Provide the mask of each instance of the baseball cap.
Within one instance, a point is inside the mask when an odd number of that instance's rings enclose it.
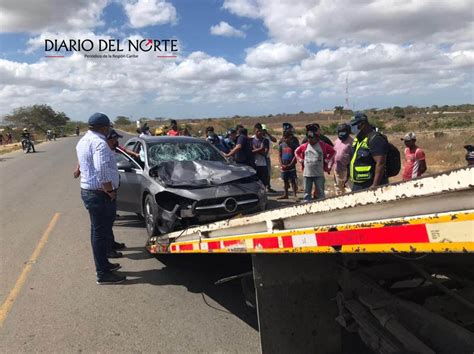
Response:
[[[123,136],[117,133],[116,130],[112,129],[109,134],[107,138],[107,139],[122,138],[123,138]]]
[[[414,132],[410,132],[408,133],[402,138],[400,139],[404,141],[409,141],[416,140],[416,136]]]
[[[105,127],[109,127],[111,124],[109,119],[105,114],[101,113],[94,113],[94,114],[90,116],[88,120],[88,126]]]
[[[320,129],[320,128],[319,124],[315,123],[312,123],[305,126],[305,127],[308,132],[313,131],[311,132],[319,131]]]
[[[351,128],[349,124],[345,123],[344,123],[337,125],[337,130],[338,134],[340,132],[346,132],[350,133],[351,132]]]
[[[354,116],[352,117],[351,121],[351,125],[354,126],[364,121],[367,122],[368,120],[368,118],[366,114],[362,112],[356,112]]]

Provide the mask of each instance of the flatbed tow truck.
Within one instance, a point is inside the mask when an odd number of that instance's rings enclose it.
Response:
[[[262,353],[368,353],[474,353],[474,168],[465,168],[446,173],[389,185],[314,202],[305,203],[204,225],[149,238],[146,247],[151,254],[230,253],[252,253],[253,272],[242,278],[242,285],[251,293],[257,309]]]

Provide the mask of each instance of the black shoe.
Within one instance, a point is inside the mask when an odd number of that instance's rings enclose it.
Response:
[[[112,272],[113,271],[115,271],[121,268],[121,265],[118,263],[109,263],[108,268],[108,270]]]
[[[118,252],[114,250],[114,251],[107,252],[107,253],[106,257],[109,258],[119,258],[123,257],[123,254],[120,252]]]
[[[126,247],[125,243],[114,242],[114,244],[112,246],[113,250],[117,250],[124,249]]]
[[[268,187],[267,190],[268,193],[277,193],[275,190],[270,187]]]
[[[96,283],[99,285],[114,284],[118,284],[124,282],[126,279],[126,277],[112,273],[107,273],[97,277]]]

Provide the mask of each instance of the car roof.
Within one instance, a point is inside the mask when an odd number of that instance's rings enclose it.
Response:
[[[198,138],[185,136],[146,136],[138,138],[148,143],[202,143],[206,141],[202,138]]]

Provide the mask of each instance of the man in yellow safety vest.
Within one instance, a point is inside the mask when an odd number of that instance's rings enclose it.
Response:
[[[349,166],[350,178],[353,184],[352,191],[361,190],[389,183],[385,170],[386,161],[389,147],[387,140],[381,134],[377,133],[375,129],[368,121],[367,114],[357,111],[351,121],[351,126],[357,126],[359,132],[353,142],[352,147],[352,155]]]

